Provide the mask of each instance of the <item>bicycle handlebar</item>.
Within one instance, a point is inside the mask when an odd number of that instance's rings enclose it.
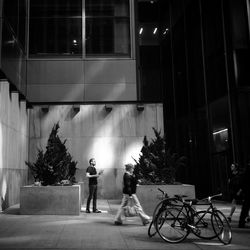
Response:
[[[210,203],[213,198],[218,197],[220,197],[224,194],[220,193],[218,194],[216,194],[212,196],[209,196],[205,198],[199,200],[197,199],[187,199],[187,201],[193,201],[191,202],[196,203],[207,200]],[[184,195],[175,195],[175,199],[176,198],[183,201],[183,202],[185,201],[185,197],[188,197]],[[157,188],[161,193],[167,197],[168,195],[167,193],[160,188]]]
[[[224,194],[220,193],[212,196],[209,196],[200,200],[197,200],[197,202],[203,201],[207,200],[210,204],[211,202],[211,200],[216,197],[220,197]]]
[[[217,194],[212,196],[207,197],[207,198],[210,203],[212,199],[216,197],[221,197],[222,195],[222,193]]]

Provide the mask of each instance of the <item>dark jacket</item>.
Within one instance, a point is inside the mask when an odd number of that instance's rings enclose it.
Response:
[[[136,193],[137,179],[134,175],[131,175],[126,172],[125,174],[124,172],[123,181],[123,192],[124,194],[128,194],[130,197],[131,195]]]
[[[242,176],[240,186],[241,184],[241,188],[243,191],[243,195],[244,195],[246,199],[250,199],[249,195],[250,197],[250,166],[248,165],[243,175]]]

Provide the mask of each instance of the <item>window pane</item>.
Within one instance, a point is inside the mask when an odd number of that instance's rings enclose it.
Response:
[[[82,7],[81,0],[30,0],[30,17],[32,18],[57,17],[81,17],[82,13]]]
[[[130,30],[129,19],[130,21],[129,12],[129,0],[91,0],[86,0],[86,53],[88,56],[93,55],[101,55],[105,56],[110,55],[126,56],[130,55]]]
[[[5,19],[5,21],[13,33],[13,34],[18,42],[19,45],[24,51],[25,47],[25,39],[26,21],[25,23],[26,17],[26,1],[24,0],[5,0],[3,3],[3,15]]]
[[[82,4],[81,0],[34,0],[30,0],[30,56],[53,55],[78,55],[82,53]]]

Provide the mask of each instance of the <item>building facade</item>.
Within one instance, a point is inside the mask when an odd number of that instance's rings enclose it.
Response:
[[[47,131],[57,117],[63,121],[71,117],[73,126],[75,122],[72,115],[66,117],[59,112],[64,109],[64,105],[80,105],[80,117],[74,119],[83,119],[87,105],[92,105],[92,110],[97,110],[99,105],[112,104],[115,110],[130,110],[133,122],[121,125],[118,135],[132,136],[123,132],[131,127],[137,140],[143,136],[138,132],[142,121],[147,124],[143,130],[144,136],[152,125],[164,131],[170,148],[188,157],[188,166],[179,172],[178,180],[196,185],[196,192],[198,197],[223,191],[224,199],[228,199],[227,179],[229,175],[229,167],[232,162],[238,162],[243,170],[249,158],[250,151],[248,126],[250,122],[249,101],[249,93],[250,79],[248,71],[249,65],[250,7],[249,0],[132,0],[0,0],[1,49],[0,54],[1,79],[8,82],[10,93],[18,93],[19,99],[25,102],[27,107],[34,107],[29,111],[29,126],[35,128],[36,133],[29,132],[30,141],[36,141],[37,145],[44,146],[46,136],[40,131]],[[150,106],[141,118],[142,113],[133,113],[138,103]],[[123,120],[127,117],[114,116],[109,124],[117,124],[116,119]],[[49,108],[48,114],[36,110],[44,106]],[[96,117],[98,122],[106,117],[103,113]],[[68,125],[63,122],[61,128],[64,132]],[[35,145],[29,142],[29,147],[31,152]],[[79,157],[81,164],[85,164],[83,158]],[[34,153],[27,158],[34,159]],[[57,112],[58,116],[52,116],[53,112]],[[91,118],[93,123],[97,122]]]
[[[249,132],[248,128],[250,115],[249,104],[249,91],[250,77],[249,73],[250,57],[249,53],[250,15],[249,0],[213,0],[209,1],[203,0],[176,0],[160,1],[138,1],[139,52],[141,83],[145,92],[142,98],[150,100],[150,91],[145,91],[152,88],[152,81],[157,82],[162,89],[165,115],[165,131],[169,144],[188,157],[190,161],[186,173],[182,172],[182,178],[196,184],[196,191],[198,196],[208,195],[212,193],[223,192],[224,198],[228,199],[228,189],[227,180],[229,176],[231,162],[237,162],[243,170],[250,156],[249,145]]]

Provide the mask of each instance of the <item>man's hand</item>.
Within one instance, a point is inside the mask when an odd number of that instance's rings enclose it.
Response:
[[[236,195],[239,196],[241,195],[242,190],[240,189],[237,193]]]
[[[105,170],[100,170],[98,174],[99,175],[101,175],[104,171]]]

